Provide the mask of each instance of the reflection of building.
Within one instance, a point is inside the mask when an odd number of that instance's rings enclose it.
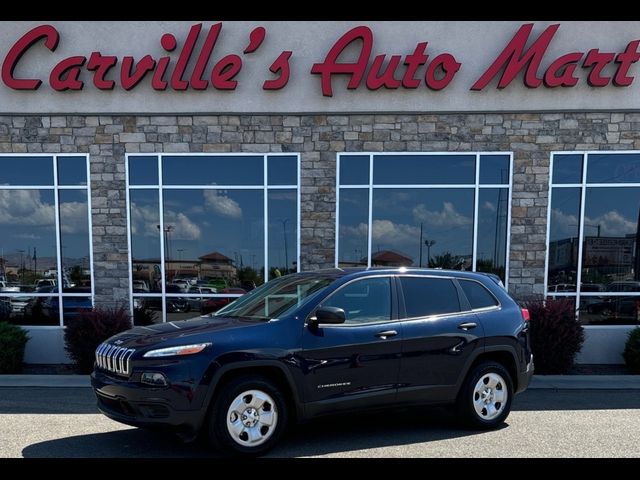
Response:
[[[413,261],[411,258],[396,252],[389,250],[382,250],[372,254],[371,259],[371,266],[403,266],[407,267],[413,265]],[[363,262],[366,266],[366,257]]]
[[[232,279],[236,277],[237,271],[232,259],[218,252],[212,252],[210,253],[199,257],[200,263],[200,274],[201,278],[205,278],[209,277],[216,278]]]
[[[578,252],[578,241],[576,237],[571,238],[566,238],[549,242],[549,255],[548,259],[550,272],[556,272],[563,271],[567,274],[571,273],[575,274]]]

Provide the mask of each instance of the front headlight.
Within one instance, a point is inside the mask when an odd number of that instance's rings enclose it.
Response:
[[[205,349],[207,347],[213,345],[209,342],[205,343],[177,346],[164,348],[151,350],[147,352],[143,355],[143,358],[152,358],[174,356],[179,356],[190,355],[198,353]]]

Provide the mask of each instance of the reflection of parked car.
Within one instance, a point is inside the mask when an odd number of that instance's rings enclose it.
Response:
[[[192,286],[188,289],[187,293],[192,294],[200,294],[202,295],[207,294],[213,294],[218,293],[216,289],[212,287]],[[185,297],[185,300],[189,303],[191,310],[201,311],[203,297]]]
[[[597,297],[598,301],[586,305],[582,308],[589,314],[599,316],[599,318],[589,318],[589,323],[594,324],[609,324],[632,323],[637,323],[640,316],[640,296],[626,296],[622,297],[611,297],[604,299]]]
[[[88,296],[67,296],[63,297],[63,315],[65,318],[78,316],[81,310],[91,310],[93,307],[91,297],[91,288],[87,287],[70,287],[63,290],[64,293],[82,293]],[[46,297],[42,305],[43,315],[50,317],[57,317],[59,314],[59,296]],[[58,288],[54,287],[50,293],[58,293]]]
[[[202,302],[201,311],[202,314],[206,314],[210,313],[215,312],[221,308],[236,300],[239,297],[218,297],[207,299]],[[243,295],[247,293],[244,289],[238,288],[226,288],[219,291],[219,293],[224,294],[239,294]]]

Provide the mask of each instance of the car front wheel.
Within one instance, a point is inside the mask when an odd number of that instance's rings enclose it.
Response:
[[[467,377],[458,398],[458,412],[461,418],[466,425],[476,429],[492,429],[502,424],[510,412],[513,395],[513,384],[510,374],[501,364],[494,362],[482,362],[473,368]]]
[[[209,423],[209,437],[213,446],[228,454],[239,455],[259,455],[268,451],[278,442],[284,431],[288,420],[288,416],[285,398],[277,386],[268,379],[257,376],[245,376],[233,380],[225,386],[214,401]]]

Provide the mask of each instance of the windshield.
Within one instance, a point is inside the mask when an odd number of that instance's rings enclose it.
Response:
[[[337,275],[319,274],[292,274],[271,281],[252,291],[215,313],[214,316],[235,317],[245,317],[268,320],[281,316],[290,309],[298,306],[309,296],[325,288],[336,279]]]

